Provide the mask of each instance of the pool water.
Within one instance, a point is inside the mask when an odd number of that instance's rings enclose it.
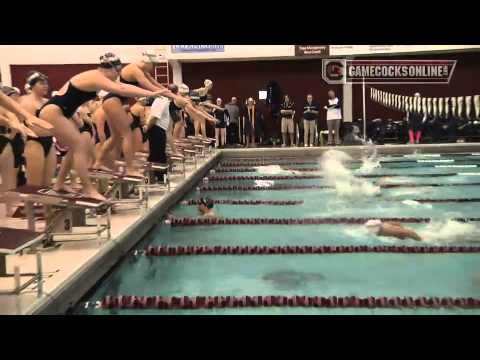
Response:
[[[262,296],[270,295],[342,296],[480,297],[480,254],[416,254],[376,253],[277,255],[219,255],[156,257],[137,255],[132,250],[75,308],[74,313],[103,315],[116,314],[357,314],[480,314],[480,310],[448,309],[367,309],[345,308],[239,308],[183,310],[131,309],[96,309],[85,306],[85,302],[95,302],[107,295],[166,296]],[[411,161],[394,164],[397,161],[431,159],[453,160],[439,165],[480,164],[480,155],[444,155],[437,157],[431,156],[395,156],[383,157],[381,167],[371,170],[370,175],[393,175],[392,179],[417,184],[460,184],[460,186],[433,186],[382,188],[377,196],[339,196],[334,188],[320,189],[245,191],[198,191],[194,189],[184,196],[184,200],[197,199],[206,195],[213,199],[292,200],[303,200],[303,204],[286,206],[246,205],[216,205],[215,210],[220,216],[228,218],[309,218],[316,217],[339,218],[419,217],[432,219],[430,224],[405,224],[424,237],[425,241],[401,240],[375,237],[361,225],[239,225],[171,226],[163,224],[153,229],[134,249],[141,250],[147,247],[160,245],[181,246],[220,245],[224,246],[337,245],[387,245],[430,246],[446,245],[480,246],[480,222],[458,223],[449,219],[479,217],[480,202],[437,202],[416,203],[411,200],[480,198],[480,185],[469,185],[480,181],[480,169],[470,168],[435,167],[436,163]],[[307,179],[274,180],[274,184],[297,185],[329,185],[327,178]],[[179,204],[170,210],[175,217],[197,217],[196,207]],[[256,186],[255,180],[201,181],[198,185],[221,185]],[[253,172],[214,173],[208,176],[276,175],[260,166]],[[287,166],[298,168],[316,168],[316,164]],[[360,164],[351,163],[348,167],[356,174]],[[379,178],[363,179],[374,185]],[[253,160],[224,160],[249,163]],[[435,178],[434,174],[452,174]],[[414,176],[423,174],[434,175],[426,177]]]

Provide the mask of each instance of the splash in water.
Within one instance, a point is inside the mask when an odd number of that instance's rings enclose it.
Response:
[[[287,170],[283,169],[280,165],[270,165],[266,166],[263,166],[255,167],[256,171],[259,173],[267,175],[288,175],[290,174],[299,175],[303,173],[301,171],[291,170]]]
[[[271,180],[255,180],[255,187],[270,187],[274,186],[275,182]]]
[[[428,243],[439,244],[443,244],[457,242],[479,242],[480,229],[472,223],[464,223],[451,220],[447,220],[446,222],[434,222],[430,223],[422,230],[418,232],[424,241]]]
[[[323,154],[320,160],[320,165],[323,171],[327,184],[335,188],[337,195],[350,197],[357,196],[374,196],[380,194],[380,187],[372,184],[364,179],[356,178],[350,170],[345,167],[344,163],[353,159],[349,155],[343,152],[335,150],[329,150]]]
[[[356,173],[363,174],[368,174],[372,173],[375,169],[381,167],[380,162],[377,156],[377,151],[376,147],[372,144],[370,143],[368,146],[366,153],[362,156],[362,164],[360,168],[356,170]],[[372,154],[368,155],[369,151]]]

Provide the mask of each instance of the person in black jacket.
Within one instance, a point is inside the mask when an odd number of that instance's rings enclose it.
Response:
[[[281,130],[283,141],[282,147],[287,147],[287,133],[290,138],[290,146],[295,146],[295,140],[294,132],[295,128],[293,119],[295,114],[294,105],[293,101],[290,100],[289,95],[285,95],[284,100],[280,107],[281,119]]]
[[[246,143],[246,147],[250,147],[250,142],[255,148],[257,139],[261,142],[263,134],[263,116],[256,106],[255,102],[253,98],[249,98],[243,111],[242,120],[242,129],[245,136]]]

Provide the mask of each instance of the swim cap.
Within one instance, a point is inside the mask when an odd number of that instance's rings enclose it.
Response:
[[[167,88],[172,92],[172,93],[177,94],[179,90],[179,87],[175,84],[169,84]]]
[[[199,203],[205,206],[209,209],[212,209],[214,206],[214,201],[212,199],[208,198],[201,198]]]
[[[190,90],[188,86],[185,84],[181,84],[179,87],[179,92],[181,95],[185,95],[189,94]]]
[[[420,97],[422,95],[418,92],[417,92],[413,95],[416,97]]]
[[[211,85],[213,86],[213,82],[211,80],[207,79],[204,81],[204,86],[207,87]]]
[[[146,50],[146,51],[142,53],[142,61],[146,63],[156,63],[160,62],[161,58],[155,51],[151,50]]]
[[[114,54],[109,52],[105,54],[100,57],[100,67],[105,68],[114,68],[119,72],[122,68],[122,64],[119,58]]]
[[[365,223],[365,225],[369,231],[373,232],[377,234],[380,231],[382,224],[381,220],[376,219],[374,220],[370,220]]]
[[[100,99],[103,99],[108,93],[107,91],[101,90],[100,90],[97,95]]]
[[[34,72],[30,72],[26,80],[25,89],[25,90],[29,90],[39,81],[48,81],[48,77],[44,74],[41,73],[37,71],[32,71]]]
[[[16,95],[20,95],[20,91],[16,88],[8,86],[3,86],[1,89],[1,90],[5,95],[11,97],[9,96]]]

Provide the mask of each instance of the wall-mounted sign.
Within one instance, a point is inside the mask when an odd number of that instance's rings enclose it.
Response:
[[[328,59],[322,59],[322,77],[327,83],[334,84],[356,83],[377,84],[447,84],[450,82],[457,60],[390,60],[392,59],[366,60]]]
[[[480,46],[476,45],[330,45],[330,56],[337,56],[361,55],[405,53],[414,52],[421,52],[444,51],[449,50],[474,49],[478,50]]]
[[[225,52],[224,45],[171,45],[171,52],[174,53],[189,53],[210,52]]]
[[[310,57],[308,56],[317,57],[325,57],[329,56],[329,45],[295,45],[295,56]]]

